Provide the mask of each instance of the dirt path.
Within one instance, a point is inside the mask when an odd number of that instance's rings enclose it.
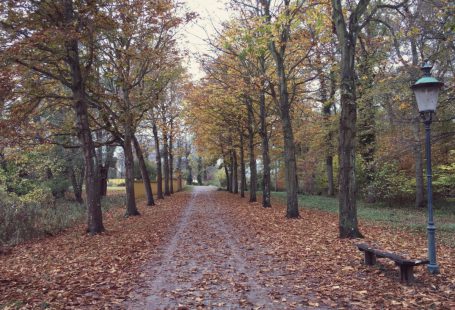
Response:
[[[142,297],[136,297],[134,302],[128,305],[128,309],[174,309],[180,306],[185,306],[191,308],[201,307],[230,309],[247,308],[260,308],[265,307],[269,309],[274,305],[266,288],[258,284],[257,273],[257,268],[249,264],[244,255],[244,251],[238,243],[237,238],[229,235],[236,231],[229,223],[229,219],[224,206],[214,199],[214,189],[209,187],[195,187],[192,197],[181,218],[176,231],[162,252],[160,262],[148,267],[147,273],[153,280],[144,287]]]
[[[424,268],[415,268],[416,283],[410,286],[399,283],[399,273],[394,263],[384,259],[380,268],[372,268],[362,264],[362,256],[354,244],[360,240],[338,239],[337,215],[311,210],[301,209],[301,218],[294,220],[285,219],[285,206],[277,205],[269,209],[263,209],[259,203],[250,203],[234,194],[216,191],[208,187],[196,187],[186,204],[180,206],[179,216],[152,256],[147,257],[149,264],[143,267],[141,288],[133,288],[128,300],[120,309],[264,309],[359,309],[372,308],[452,309],[454,284],[453,279],[453,251],[446,248],[440,251],[440,260],[444,270],[436,277],[429,275]],[[362,242],[373,243],[382,242],[384,248],[401,249],[413,257],[422,257],[426,249],[420,250],[426,242],[405,231],[389,230],[381,226],[365,225],[361,229],[372,239],[365,238]]]

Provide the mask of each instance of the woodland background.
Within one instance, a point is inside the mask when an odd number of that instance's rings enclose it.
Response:
[[[176,191],[172,179],[213,184],[256,201],[259,193],[264,207],[271,206],[271,191],[286,191],[287,217],[298,216],[299,199],[314,200],[317,207],[332,206],[336,201],[311,198],[315,196],[339,197],[341,215],[355,226],[357,214],[356,198],[375,208],[407,207],[410,212],[422,213],[425,206],[424,154],[422,125],[410,87],[420,75],[419,66],[426,59],[434,64],[433,75],[445,83],[432,129],[435,206],[451,215],[455,187],[454,34],[454,8],[452,2],[417,0],[399,2],[365,1],[342,3],[338,1],[232,1],[228,6],[234,17],[206,41],[213,52],[198,57],[206,76],[198,81],[192,80],[184,65],[189,54],[179,46],[182,28],[198,19],[195,13],[187,11],[184,4],[172,1],[113,0],[97,1],[44,1],[8,0],[0,5],[0,80],[0,195],[1,243],[11,244],[42,234],[51,234],[78,221],[87,213],[88,230],[92,235],[103,231],[102,208],[125,204],[127,216],[138,215],[133,182],[143,180],[148,206]],[[156,179],[158,186],[155,194],[147,184]],[[343,197],[348,197],[351,203],[343,214]],[[351,59],[351,68],[346,66],[345,57]]]

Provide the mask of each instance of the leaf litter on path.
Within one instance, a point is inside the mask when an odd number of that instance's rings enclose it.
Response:
[[[198,193],[179,193],[151,208],[140,205],[142,216],[122,219],[122,210],[110,211],[106,221],[107,233],[90,238],[83,233],[84,226],[73,227],[57,236],[35,241],[15,247],[10,255],[0,256],[0,305],[10,304],[17,308],[88,309],[160,309],[164,308],[177,309],[217,308],[222,309],[278,309],[337,308],[362,309],[392,308],[455,309],[455,282],[454,249],[438,245],[438,258],[441,269],[441,275],[430,276],[424,267],[415,268],[416,283],[410,286],[399,283],[398,268],[385,259],[379,266],[369,267],[362,264],[363,256],[354,246],[358,241],[376,244],[384,249],[407,254],[415,258],[426,257],[426,241],[424,237],[401,230],[361,223],[361,229],[367,240],[339,240],[337,234],[338,217],[334,214],[312,210],[301,210],[301,219],[289,220],[284,217],[284,206],[275,205],[270,209],[263,209],[258,202],[251,204],[235,195],[200,188]]]

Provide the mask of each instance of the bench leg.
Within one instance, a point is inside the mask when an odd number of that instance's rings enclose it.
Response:
[[[365,264],[371,266],[376,264],[376,255],[370,252],[365,251],[365,256],[364,260]]]
[[[413,272],[413,266],[405,265],[400,265],[400,281],[403,283],[409,284],[413,283],[414,279]]]

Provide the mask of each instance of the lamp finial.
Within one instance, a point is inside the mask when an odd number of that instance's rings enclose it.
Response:
[[[426,59],[422,65],[421,69],[425,77],[426,76],[428,77],[431,76],[431,71],[433,66],[430,63],[428,59]]]

